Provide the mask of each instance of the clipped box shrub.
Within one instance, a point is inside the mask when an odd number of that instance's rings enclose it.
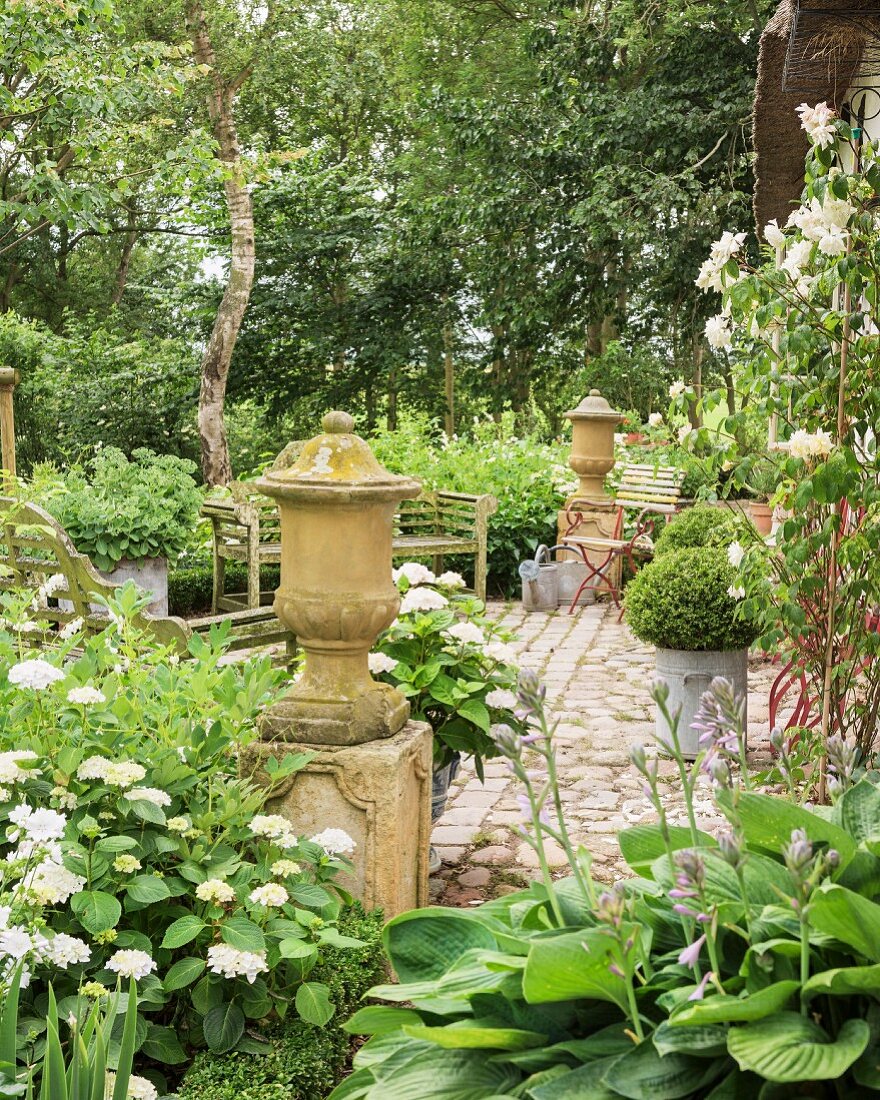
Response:
[[[655,543],[655,556],[659,557],[671,551],[687,548],[709,546],[726,546],[736,538],[738,525],[737,517],[728,509],[703,504],[689,508],[677,514],[662,530]]]
[[[312,979],[328,985],[337,1011],[330,1023],[322,1027],[307,1024],[299,1018],[289,1017],[271,1030],[267,1052],[255,1054],[238,1052],[220,1055],[210,1052],[198,1055],[177,1090],[178,1100],[322,1100],[343,1076],[348,1065],[352,1039],[340,1026],[357,1008],[362,997],[385,971],[381,941],[382,915],[377,911],[366,913],[358,903],[339,917],[339,932],[368,942],[366,948],[342,951],[327,947],[321,962],[312,973]]]
[[[731,651],[748,647],[757,635],[754,625],[739,618],[737,602],[728,591],[738,583],[737,575],[729,563],[724,549],[710,546],[695,546],[662,554],[643,568],[627,585],[625,603],[627,621],[636,635],[644,642],[665,649],[696,651]]]

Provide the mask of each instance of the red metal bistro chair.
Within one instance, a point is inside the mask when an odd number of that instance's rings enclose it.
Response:
[[[592,501],[580,498],[573,500],[568,506],[566,514],[566,530],[557,549],[568,549],[578,553],[587,571],[569,608],[571,615],[585,589],[590,586],[608,591],[621,615],[620,592],[623,565],[627,562],[635,572],[638,559],[653,556],[653,535],[658,517],[664,517],[664,522],[677,511],[680,501],[684,472],[674,467],[656,467],[649,465],[628,465],[623,469],[613,504],[615,515],[611,536],[607,537],[575,534],[584,522],[584,512],[597,509],[608,510],[608,501]]]

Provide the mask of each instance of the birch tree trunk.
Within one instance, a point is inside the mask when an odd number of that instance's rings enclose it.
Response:
[[[224,188],[231,230],[231,256],[228,280],[202,360],[198,418],[203,476],[209,486],[226,485],[232,477],[224,419],[224,405],[230,364],[237,337],[250,299],[255,267],[255,237],[252,202],[245,183],[233,110],[237,93],[250,74],[250,67],[244,69],[231,80],[224,80],[219,70],[201,0],[187,0],[186,17],[196,62],[210,67],[210,86],[207,103],[213,134],[218,144],[218,155],[225,169]]]

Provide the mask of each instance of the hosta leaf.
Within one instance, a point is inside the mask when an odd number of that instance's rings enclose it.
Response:
[[[510,1051],[524,1050],[543,1045],[547,1042],[547,1036],[521,1029],[480,1026],[478,1021],[434,1027],[419,1025],[404,1025],[403,1031],[415,1039],[427,1041],[447,1049],[486,1049]]]
[[[622,1006],[626,1005],[626,990],[624,981],[609,970],[609,953],[613,944],[609,937],[596,930],[589,930],[533,941],[529,954],[523,979],[523,994],[530,1003],[544,1003],[582,997],[614,1002]]]
[[[775,983],[745,997],[737,997],[729,995],[711,995],[702,1000],[685,1004],[672,1013],[669,1022],[674,1027],[690,1025],[756,1021],[779,1011],[799,988],[800,983],[792,979]]]
[[[483,1100],[487,1097],[502,1095],[518,1083],[520,1075],[513,1067],[488,1061],[484,1054],[476,1051],[448,1050],[413,1043],[413,1052],[401,1052],[400,1063],[393,1054],[382,1068],[381,1076],[367,1094],[368,1100],[422,1100],[429,1097],[433,1100]]]
[[[842,995],[868,993],[880,997],[880,963],[869,966],[846,967],[820,972],[810,977],[803,987],[803,995],[807,1000],[823,994]]]
[[[866,1021],[852,1018],[845,1021],[834,1041],[812,1019],[793,1012],[783,1012],[730,1031],[728,1038],[728,1050],[743,1070],[750,1070],[773,1082],[817,1081],[839,1078],[862,1055],[870,1040],[870,1029]]]
[[[370,1005],[360,1009],[342,1025],[343,1030],[354,1035],[378,1035],[387,1034],[398,1030],[405,1024],[421,1024],[421,1018],[418,1013],[412,1010],[378,1005]]]
[[[774,853],[782,851],[783,846],[790,842],[792,830],[803,829],[813,843],[824,843],[838,851],[841,857],[841,864],[845,865],[855,853],[856,843],[850,835],[839,826],[801,807],[774,796],[751,792],[739,791],[735,809],[730,804],[729,792],[719,792],[718,801],[724,811],[729,810],[741,824],[750,847],[762,847]]]
[[[436,978],[445,973],[465,951],[474,948],[493,950],[497,945],[493,935],[483,922],[470,913],[449,909],[418,909],[391,920],[386,927],[383,935],[387,953],[400,981],[404,983]]]
[[[695,1095],[723,1073],[727,1059],[697,1058],[675,1053],[661,1055],[650,1040],[645,1040],[614,1062],[602,1077],[602,1083],[612,1088],[621,1096],[634,1100],[674,1100]]]
[[[862,955],[875,962],[880,962],[880,906],[856,893],[838,885],[826,884],[814,893],[810,906],[810,922],[814,928],[849,945]]]
[[[834,806],[834,820],[858,842],[872,838],[880,838],[880,788],[863,779],[846,791]]]
[[[622,856],[635,874],[650,878],[651,865],[660,857],[667,853],[660,826],[652,824],[642,824],[618,832],[618,840]],[[691,829],[679,826],[669,826],[669,834],[672,851],[693,847]],[[701,832],[697,834],[701,844],[708,846],[714,845],[713,837]]]
[[[655,1046],[659,1053],[664,1056],[669,1053],[682,1053],[705,1057],[713,1057],[727,1053],[727,1028],[717,1025],[695,1025],[687,1027],[672,1027],[665,1020],[654,1032],[652,1038]]]

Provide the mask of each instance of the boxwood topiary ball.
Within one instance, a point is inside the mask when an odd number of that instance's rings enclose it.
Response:
[[[646,565],[627,586],[625,600],[626,618],[634,633],[643,641],[660,648],[693,651],[726,651],[742,649],[750,645],[757,635],[756,626],[738,618],[737,603],[728,593],[728,588],[737,583],[737,574],[728,562],[725,549],[718,547],[693,547],[668,552]]]
[[[663,556],[671,551],[691,547],[714,546],[726,546],[736,538],[738,523],[735,515],[730,509],[706,505],[699,505],[680,512],[664,527],[655,544],[655,557]]]

